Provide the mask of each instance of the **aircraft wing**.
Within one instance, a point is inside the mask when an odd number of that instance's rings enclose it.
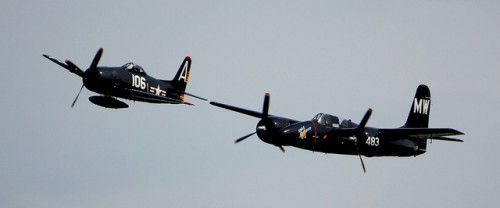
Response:
[[[43,58],[44,57],[48,59],[62,67],[65,68],[72,73],[76,74],[81,77],[84,77],[84,71],[83,71],[80,69],[70,61],[66,60],[67,61],[63,62],[55,58],[45,54],[43,54]],[[68,65],[69,64],[71,65]]]
[[[213,101],[209,103],[212,104],[212,105],[226,109],[240,113],[250,116],[258,118],[262,118],[263,116],[264,115],[260,112],[255,111],[241,108],[239,107],[229,105]],[[271,116],[273,115],[269,115],[267,116]]]
[[[403,137],[424,138],[438,140],[448,141],[463,142],[463,140],[453,138],[449,138],[445,136],[462,135],[464,134],[457,130],[449,128],[397,128],[395,129],[379,129],[379,134],[392,137]]]
[[[152,94],[137,90],[125,89],[121,89],[124,91],[130,92],[130,94],[128,96],[139,99],[140,100],[145,100],[153,102],[163,103],[174,104],[182,104],[193,105],[193,104],[188,102],[184,102],[184,101],[168,97],[159,96],[154,94]]]

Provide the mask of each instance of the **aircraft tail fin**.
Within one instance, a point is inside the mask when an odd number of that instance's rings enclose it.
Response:
[[[188,56],[186,56],[180,67],[175,76],[172,82],[173,87],[178,91],[184,92],[186,88],[189,78],[191,63],[192,62],[190,57]]]
[[[190,57],[186,56],[179,68],[175,76],[171,82],[172,85],[174,89],[179,95],[179,100],[184,101],[185,90],[189,79],[191,63],[192,62]]]
[[[423,85],[418,86],[415,96],[412,102],[412,105],[406,122],[403,128],[428,128],[429,117],[430,111],[431,97],[429,88],[425,85],[421,84]]]
[[[185,104],[191,104],[187,102],[184,102],[184,98],[186,94],[187,95],[201,100],[207,101],[207,99],[188,93],[185,91],[186,89],[190,74],[190,70],[192,61],[190,57],[186,56],[179,68],[173,80],[162,80],[160,81],[166,82],[172,85],[172,89],[167,89],[173,94],[169,94],[175,99],[177,99],[181,101]]]

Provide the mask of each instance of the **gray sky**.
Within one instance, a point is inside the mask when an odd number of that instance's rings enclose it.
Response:
[[[254,1],[248,2],[226,1],[207,2],[183,1],[7,1],[0,8],[2,73],[0,81],[1,101],[0,150],[0,207],[257,207],[491,207],[500,204],[500,168],[498,164],[500,140],[495,136],[499,118],[500,6],[499,1],[419,1],[403,3],[399,1]],[[409,158],[364,158],[369,173],[363,174],[358,158],[353,156],[327,155],[288,147],[286,153],[253,137],[237,145],[232,140],[255,130],[257,119],[214,107],[205,102],[189,98],[197,106],[161,105],[128,102],[131,108],[120,110],[105,109],[91,104],[86,98],[96,94],[84,89],[74,109],[69,107],[82,83],[79,78],[42,57],[44,53],[63,59],[70,59],[82,68],[87,68],[99,47],[106,49],[99,65],[118,66],[130,61],[138,62],[150,75],[170,80],[186,54],[193,59],[192,72],[187,91],[211,99],[260,111],[265,91],[271,93],[270,113],[300,120],[310,119],[320,111],[359,121],[368,107],[375,109],[368,126],[398,127],[405,121],[416,87],[423,82],[430,87],[433,98],[430,127],[451,127],[465,132],[464,143],[435,142],[429,145],[427,154]]]

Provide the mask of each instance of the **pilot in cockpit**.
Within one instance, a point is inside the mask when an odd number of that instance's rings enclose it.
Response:
[[[319,113],[312,119],[318,123],[318,124],[323,125],[328,128],[338,128],[339,126],[339,118],[335,116],[327,114]]]
[[[142,67],[138,65],[131,62],[124,64],[122,67],[131,72],[140,74],[144,74],[144,75],[146,74]]]

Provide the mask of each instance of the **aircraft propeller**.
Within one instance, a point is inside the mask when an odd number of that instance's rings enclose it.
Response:
[[[236,144],[242,141],[255,134],[257,133],[255,132],[253,132],[240,138],[236,140],[235,141],[234,143]]]
[[[90,74],[96,72],[98,63],[101,57],[103,52],[103,48],[100,48],[97,52],[94,58],[91,63],[90,67],[85,71],[81,69],[75,64],[69,60],[64,60],[66,61],[62,62],[56,59],[55,58],[45,54],[43,56],[48,59],[57,64],[68,70],[70,72],[75,74],[79,76],[84,80],[88,78]],[[74,106],[82,90],[85,85],[85,82],[81,87],[79,92],[73,102],[71,106],[72,107]]]
[[[262,113],[260,113],[239,108],[234,107],[230,107],[228,108],[237,109],[238,112],[242,113],[259,118],[262,120],[268,119],[269,117],[269,113],[268,115],[269,110],[270,98],[270,94],[266,92],[264,99],[263,108]],[[241,137],[235,140],[234,143],[236,144],[252,136],[257,133],[256,131]],[[224,106],[229,107],[226,105],[215,102],[211,102],[212,105],[219,106],[219,107]],[[280,145],[278,145],[274,144],[283,152],[285,152],[285,149]]]
[[[84,86],[84,85],[83,83],[79,91],[79,92],[75,98],[71,106],[72,108],[74,106],[82,90]]]
[[[373,110],[370,107],[365,114],[357,128],[355,130],[355,134],[356,138],[355,145],[357,153],[362,165],[363,170],[366,174],[366,169],[362,158],[358,147],[358,140],[361,139],[363,141],[367,139],[367,137],[364,131],[364,129],[370,117]]]

